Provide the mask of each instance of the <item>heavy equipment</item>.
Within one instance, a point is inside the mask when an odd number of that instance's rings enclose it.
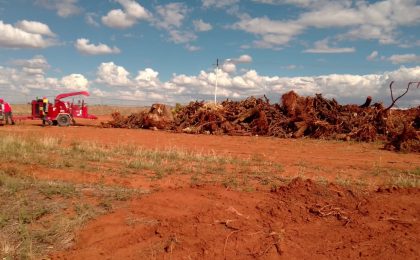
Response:
[[[75,124],[75,118],[96,119],[98,118],[93,115],[88,114],[88,107],[86,103],[83,99],[79,99],[76,103],[74,99],[67,101],[63,99],[76,96],[89,96],[89,92],[85,91],[66,93],[57,95],[54,100],[54,103],[44,103],[44,99],[37,98],[31,102],[31,111],[32,111],[30,116],[17,116],[14,118],[19,120],[32,119],[39,119],[43,120],[43,123],[47,123],[49,125],[67,126]]]

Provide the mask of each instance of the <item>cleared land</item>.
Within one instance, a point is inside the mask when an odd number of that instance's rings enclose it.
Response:
[[[8,258],[40,258],[46,256],[55,259],[167,259],[242,259],[339,258],[419,258],[420,226],[418,217],[420,213],[420,157],[414,153],[397,153],[381,150],[382,144],[326,141],[320,140],[176,134],[158,131],[97,128],[96,124],[109,118],[103,117],[98,121],[79,121],[81,126],[64,128],[54,127],[41,127],[39,121],[23,121],[14,126],[0,127],[1,168],[0,173],[0,256]]]

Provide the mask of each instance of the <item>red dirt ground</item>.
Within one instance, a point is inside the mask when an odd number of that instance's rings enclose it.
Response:
[[[375,188],[379,185],[387,183],[389,176],[385,173],[378,176],[378,172],[389,169],[404,169],[408,170],[420,167],[420,154],[412,153],[405,154],[387,151],[381,149],[383,145],[379,143],[361,143],[330,141],[307,139],[286,139],[263,137],[217,136],[205,135],[174,134],[169,132],[129,129],[104,129],[95,127],[101,121],[83,120],[78,120],[85,125],[65,128],[55,127],[40,127],[39,121],[25,121],[19,122],[17,127],[1,127],[0,131],[12,131],[17,134],[60,137],[64,140],[75,141],[87,141],[111,145],[126,144],[132,144],[149,149],[177,149],[193,151],[200,153],[212,153],[243,158],[249,158],[257,156],[265,160],[282,164],[284,171],[281,176],[300,177],[333,181],[339,179],[347,179],[356,180],[363,179],[364,183]],[[138,187],[142,185],[141,180],[120,180],[115,176],[116,182],[129,181],[132,187]],[[107,117],[101,117],[102,122]],[[58,174],[52,174],[53,178]]]
[[[159,184],[160,190],[128,202],[124,207],[90,222],[77,233],[74,247],[67,251],[51,254],[52,259],[320,259],[343,258],[396,259],[420,259],[420,227],[420,189],[377,189],[378,185],[384,184],[387,176],[371,173],[385,169],[414,169],[420,167],[420,156],[416,154],[403,154],[380,150],[381,144],[350,143],[315,140],[301,140],[254,137],[213,136],[177,134],[156,131],[121,129],[102,129],[94,127],[95,122],[81,122],[86,125],[66,128],[54,127],[40,127],[38,122],[29,121],[14,126],[2,127],[0,131],[13,132],[19,134],[61,137],[67,140],[89,141],[110,144],[133,144],[152,149],[178,149],[248,158],[259,155],[266,160],[282,164],[285,170],[281,175],[294,177],[300,176],[314,180],[294,179],[289,185],[270,191],[261,189],[251,192],[237,192],[218,186],[202,186],[192,187],[188,184],[182,185],[182,179],[171,179]],[[58,171],[45,174],[36,169],[31,169],[31,174],[39,178],[57,179],[78,182],[99,182],[100,177],[81,173],[74,175]],[[333,181],[339,178],[361,179],[369,185],[365,190],[335,185],[322,185],[315,182],[320,177]],[[154,185],[143,179],[128,179],[120,180],[118,176],[111,177],[105,183],[117,183],[131,187],[149,188]]]
[[[418,217],[420,213],[419,201],[412,199],[420,195],[419,190],[387,190],[364,194],[359,194],[334,186],[319,186],[308,180],[295,179],[291,184],[272,192],[241,193],[216,187],[185,188],[178,190],[169,189],[131,202],[129,206],[91,222],[79,233],[73,250],[53,255],[53,259],[223,259],[326,259],[337,258],[414,259],[420,257],[418,245],[420,241]]]

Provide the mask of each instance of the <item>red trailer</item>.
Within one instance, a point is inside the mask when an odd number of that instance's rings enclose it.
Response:
[[[76,102],[72,101],[64,101],[63,99],[70,97],[79,96],[89,96],[89,92],[83,91],[81,92],[75,92],[59,94],[59,95],[55,97],[54,103],[48,103],[48,107],[49,108],[45,109],[43,99],[32,100],[31,104],[32,110],[31,116],[27,117],[20,117],[17,119],[41,119],[50,125],[68,126],[75,123],[75,118],[97,119],[97,117],[93,115],[88,115],[88,107],[83,99]],[[44,111],[48,111],[45,114]]]

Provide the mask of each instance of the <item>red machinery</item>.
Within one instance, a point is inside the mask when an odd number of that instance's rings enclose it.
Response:
[[[4,121],[4,113],[2,109],[2,107],[0,104],[0,125],[3,125],[4,124],[3,119]]]
[[[74,117],[75,118],[97,119],[97,117],[93,115],[88,115],[88,109],[87,105],[84,100],[80,100],[76,103],[67,101],[63,101],[62,99],[69,97],[81,95],[85,96],[89,96],[89,92],[83,91],[81,92],[76,92],[66,93],[60,94],[55,97],[54,104],[48,102],[48,107],[47,112],[45,118],[43,112],[45,109],[43,99],[36,99],[31,102],[32,110],[32,115],[27,118],[34,119],[38,118],[44,120],[49,124],[57,125],[62,126],[68,126],[75,123]]]

